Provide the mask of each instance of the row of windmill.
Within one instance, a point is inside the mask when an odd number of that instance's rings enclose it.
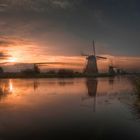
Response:
[[[96,53],[96,49],[94,40],[93,39],[92,53],[90,54],[86,54],[82,53],[81,55],[86,57],[87,63],[86,61],[86,66],[84,68],[83,73],[88,74],[98,74],[99,72],[97,62],[99,60],[105,60],[109,59],[111,63],[110,63],[108,71],[110,72],[108,73],[115,74],[115,69],[117,69],[119,73],[119,70],[122,70],[118,68],[113,64],[113,60],[109,58],[97,55]],[[52,62],[50,63],[46,62],[48,63],[36,63],[34,64],[34,68],[37,68],[37,66],[44,65],[46,65],[53,64]],[[62,64],[62,62],[54,62],[54,65],[55,64],[59,63],[57,64],[61,63]],[[63,64],[67,64],[68,63],[63,63]]]
[[[107,57],[103,57],[103,56],[96,55],[96,49],[94,40],[93,39],[92,53],[88,55],[87,54],[83,54],[83,52],[81,55],[86,57],[87,62],[85,67],[83,71],[85,74],[98,74],[99,72],[97,62],[99,60],[104,60],[108,59]],[[62,65],[62,62],[57,62],[51,63],[53,62],[49,63],[51,62],[44,62],[42,63],[34,63],[34,69],[35,71],[39,71],[39,66],[46,65],[61,63]],[[109,71],[110,73],[114,73],[114,69],[115,67],[112,62],[109,66]],[[2,63],[0,64],[4,64],[6,63]]]
[[[82,56],[86,56],[87,61],[86,66],[84,70],[84,73],[89,74],[98,74],[99,72],[97,64],[98,59],[99,60],[105,60],[109,59],[110,63],[109,66],[108,71],[110,74],[121,73],[122,71],[123,70],[113,64],[113,60],[110,58],[105,57],[97,55],[96,56],[96,52],[95,43],[93,39],[93,44],[92,49],[93,49],[91,54],[90,55],[84,54],[82,52]],[[115,70],[116,68],[116,72]]]

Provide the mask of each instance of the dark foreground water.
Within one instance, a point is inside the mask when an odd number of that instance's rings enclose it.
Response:
[[[89,140],[87,139],[98,140],[110,140],[108,139],[117,140],[140,140],[140,100],[135,93],[133,86],[127,77],[117,77],[115,78],[109,78],[87,79],[29,79],[4,80],[0,80],[0,140],[19,140],[23,139],[30,140],[37,140],[63,139],[67,140],[68,139],[75,140],[82,139]]]

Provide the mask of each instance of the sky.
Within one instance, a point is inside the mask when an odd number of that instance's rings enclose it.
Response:
[[[102,55],[108,56],[114,59],[114,61],[120,59],[119,63],[123,63],[121,59],[122,57],[128,59],[127,63],[131,63],[130,66],[133,67],[137,66],[140,61],[138,61],[140,56],[140,46],[139,48],[140,40],[139,38],[140,34],[140,7],[139,9],[140,1],[138,0],[0,0],[0,59],[1,63],[4,62],[18,63],[50,62],[54,62],[58,61],[69,62],[73,63],[76,62],[81,64],[82,66],[85,61],[85,58],[81,57],[81,52],[88,54],[92,54],[92,41],[94,38],[96,46],[97,54]],[[101,66],[110,62],[108,59],[107,62],[99,62]]]

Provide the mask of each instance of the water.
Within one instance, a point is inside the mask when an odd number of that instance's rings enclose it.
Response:
[[[109,139],[116,140],[125,139],[140,140],[140,106],[136,105],[140,102],[140,100],[135,93],[134,88],[131,82],[127,77],[117,77],[115,78],[109,78],[87,79],[30,79],[0,80],[0,140],[14,139],[42,139],[52,139],[56,138],[67,139],[82,139],[80,138],[89,139],[100,140]]]

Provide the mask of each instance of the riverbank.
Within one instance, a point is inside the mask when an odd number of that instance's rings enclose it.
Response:
[[[135,86],[136,91],[140,97],[140,74],[139,76],[135,76],[133,80],[133,82]]]
[[[10,79],[25,78],[76,78],[91,77],[111,77],[116,75],[107,74],[109,73],[92,74],[75,73],[73,74],[52,74],[44,73],[34,74],[30,74],[14,73],[5,73],[0,75],[0,79],[7,79],[12,78]]]
[[[112,74],[114,75],[107,73],[92,74],[76,73],[64,74],[48,73],[35,73],[31,74],[19,73],[4,73],[0,74],[0,79],[15,79],[22,78],[20,79],[25,78],[85,78],[83,77],[87,78],[91,78],[94,77],[92,78],[101,77],[114,77],[120,75],[118,76],[127,75],[138,77],[140,77],[140,74],[127,73],[123,74]]]

